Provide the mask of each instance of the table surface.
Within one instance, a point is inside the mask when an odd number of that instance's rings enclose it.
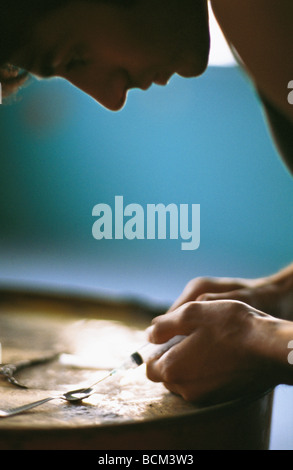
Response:
[[[26,391],[22,390],[19,396],[19,390],[12,390],[10,386],[1,380],[1,394],[8,406],[14,405],[14,397],[12,393],[18,396],[17,400],[19,404],[46,396],[48,391],[65,389],[64,385],[80,383],[83,379],[88,379],[93,375],[104,373],[104,371],[88,370],[86,377],[82,375],[80,370],[71,370],[71,376],[64,374],[64,367],[60,364],[56,362],[52,370],[55,375],[55,383],[50,382],[48,382],[48,373],[46,376],[46,385],[43,383],[38,383],[33,371],[31,371],[30,379],[26,373],[18,374],[18,378],[24,380],[36,380],[35,384],[41,388],[36,391],[32,390]],[[293,450],[293,428],[292,387],[278,386],[275,392],[271,436],[271,444],[270,448],[273,450]],[[127,379],[122,391],[123,379],[120,383],[120,392],[116,394],[115,410],[113,413],[112,401],[111,409],[101,406],[105,404],[105,396],[103,393],[109,391],[110,383],[104,383],[100,396],[92,397],[92,404],[96,404],[95,399],[100,399],[99,404],[102,409],[100,419],[105,422],[114,419],[116,420],[121,418],[121,400],[125,398],[129,399],[132,392],[127,385]],[[149,314],[148,312],[147,317],[142,316],[140,324],[135,326],[131,333],[131,340],[129,344],[129,329],[126,334],[125,324],[120,326],[116,331],[123,339],[125,346],[123,352],[133,352],[130,346],[135,346],[141,344],[141,340],[145,324],[149,324]],[[66,420],[68,427],[68,418],[71,418],[73,409],[66,402],[56,401],[51,402],[40,408],[30,412],[36,417],[41,415],[45,416],[48,411],[54,410],[54,414],[57,410],[62,414],[61,423]],[[18,348],[19,342],[16,348],[11,339],[3,341],[3,331],[1,325],[1,340],[3,348],[3,360],[7,361],[19,359],[20,353]],[[20,338],[29,338],[30,346],[26,352],[22,347],[21,357],[31,357],[33,353],[37,355],[49,351],[44,351],[45,342],[40,349],[30,335],[24,335],[22,330]],[[123,348],[119,349],[119,355],[112,347],[111,354],[107,354],[107,362],[104,355],[103,353],[103,367],[116,367]],[[149,406],[147,399],[141,401],[139,413],[145,417],[147,415],[153,417],[157,414],[160,414],[160,408]],[[71,335],[74,328],[76,334],[76,326],[80,327],[80,319],[78,310],[70,311],[71,318],[67,317],[67,326],[63,323],[62,328],[68,329],[68,320],[71,325]],[[162,388],[159,384],[152,384],[152,394],[156,389],[157,396],[163,396],[166,404],[166,390]],[[6,328],[19,327],[21,323],[17,320],[17,315],[8,316],[12,324],[8,325],[6,320]],[[20,416],[15,416],[11,422],[12,424],[2,422],[0,425],[5,426],[17,425],[22,421]],[[145,378],[144,370],[142,369],[135,371],[137,383]],[[36,321],[35,320],[35,315],[26,318],[27,323],[27,327]],[[38,321],[38,329],[44,330],[43,315]],[[110,326],[111,321],[117,322],[113,319],[108,323],[103,322],[103,327],[107,330]],[[56,329],[56,314],[51,324],[52,330]],[[58,377],[62,376],[62,382],[56,381],[56,373]],[[88,325],[83,324],[84,332],[88,331]],[[88,322],[97,322],[97,318],[91,318]],[[124,419],[127,419],[127,410],[124,409]],[[6,308],[6,315],[2,315],[2,321],[7,315],[8,310]],[[132,371],[128,378],[132,381],[133,377],[131,377]],[[44,372],[49,370],[44,366]],[[104,347],[103,341],[99,346]],[[108,310],[105,315],[108,319]],[[96,356],[95,359],[100,358],[102,356]],[[70,351],[72,353],[72,342]],[[115,386],[117,387],[118,384],[117,380]],[[155,400],[156,404],[160,400]],[[78,408],[74,409],[77,413]],[[28,385],[32,385],[31,381]],[[52,343],[49,348],[52,348]],[[90,400],[88,404],[90,407]],[[120,412],[118,409],[120,405]]]
[[[7,363],[46,356],[56,352],[63,352],[59,358],[47,364],[35,366],[18,372],[17,380],[29,388],[25,390],[14,386],[3,379],[0,382],[1,408],[6,409],[70,390],[87,386],[103,378],[112,370],[124,362],[132,352],[145,343],[145,328],[150,317],[146,314],[135,315],[127,306],[101,305],[94,303],[66,302],[35,300],[33,302],[22,299],[21,303],[0,301],[0,326],[2,349],[2,362]],[[71,404],[63,400],[54,400],[23,414],[0,420],[0,429],[38,429],[95,426],[151,420],[158,418],[180,416],[193,413],[199,409],[172,394],[161,384],[152,382],[147,379],[144,365],[117,373],[100,384],[96,394],[77,404]]]

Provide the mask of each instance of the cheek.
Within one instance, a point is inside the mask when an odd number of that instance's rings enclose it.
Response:
[[[104,57],[105,63],[107,63],[109,67],[119,67],[123,68],[127,70],[140,70],[153,63],[155,59],[155,56],[149,48],[144,46],[143,44],[137,41],[135,43],[126,41],[121,42],[113,43],[111,47],[107,48],[104,52]]]
[[[164,38],[158,38],[143,26],[140,29],[139,24],[131,25],[127,27],[117,28],[116,32],[111,29],[111,34],[105,34],[102,43],[104,47],[95,47],[95,56],[100,58],[105,64],[122,67],[128,70],[138,71],[156,65],[162,61],[166,54],[167,41],[164,45]],[[170,49],[169,44],[167,49]]]

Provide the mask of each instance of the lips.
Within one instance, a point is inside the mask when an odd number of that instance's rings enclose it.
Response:
[[[151,75],[146,76],[142,79],[130,79],[128,89],[138,88],[144,91],[148,90],[152,85],[153,84],[155,84],[163,86],[167,85],[173,73],[167,72],[167,74],[165,70],[165,72],[158,72]]]
[[[127,94],[129,90],[137,88],[145,91],[149,89],[153,84],[155,84],[163,86],[167,85],[173,74],[174,73],[159,72],[152,76],[150,76],[143,80],[135,80],[131,78],[130,74],[127,74],[128,82],[126,88],[117,104],[116,109],[122,109],[127,99]]]
[[[153,82],[154,81],[147,81],[147,82],[140,84],[139,88],[145,91],[149,89]]]
[[[156,74],[150,79],[149,79],[142,83],[140,83],[139,88],[143,90],[147,90],[152,84],[156,84],[162,86],[163,86],[167,85],[172,75],[172,73],[170,74],[171,73],[166,74],[166,72],[164,73],[160,73],[160,72]]]
[[[172,75],[173,74],[168,74],[158,73],[155,77],[153,81],[154,83],[158,85],[163,86],[167,85]]]

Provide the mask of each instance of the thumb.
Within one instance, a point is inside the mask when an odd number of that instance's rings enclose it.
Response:
[[[163,343],[177,335],[184,335],[189,336],[199,324],[203,315],[204,304],[199,302],[189,302],[176,309],[176,310],[157,317],[153,320],[152,324],[147,330],[147,335],[150,342],[157,343]]]

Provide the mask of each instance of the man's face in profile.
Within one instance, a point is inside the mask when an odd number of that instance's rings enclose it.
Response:
[[[58,76],[63,77],[88,94],[108,109],[115,111],[121,109],[125,103],[128,90],[132,88],[147,89],[154,83],[165,86],[174,73],[187,77],[199,76],[207,66],[209,50],[209,33],[206,0],[135,0],[128,6],[116,3],[79,1],[69,2],[66,6],[52,12],[38,23],[28,44],[14,56],[13,63],[41,77]]]

